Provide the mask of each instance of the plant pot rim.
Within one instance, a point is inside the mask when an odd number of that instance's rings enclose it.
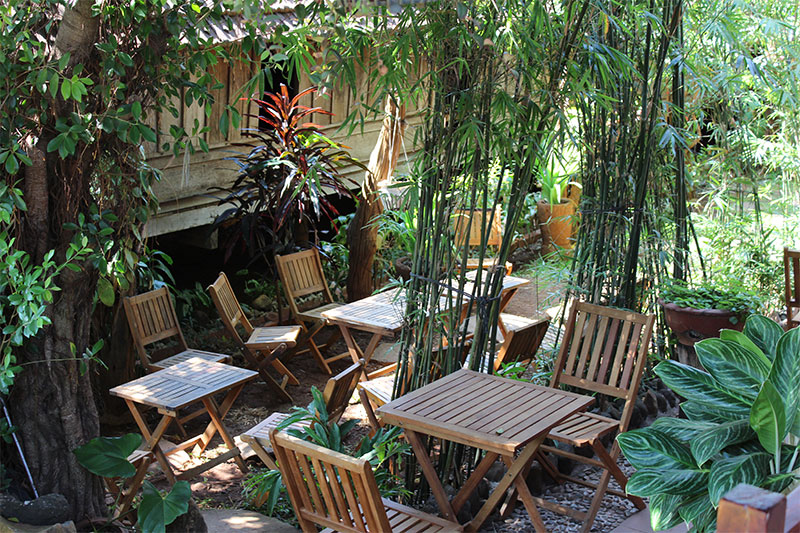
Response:
[[[568,198],[563,200],[562,200],[557,204],[553,204],[546,200],[541,200],[537,201],[537,204],[548,205],[548,206],[561,205],[569,204],[574,203],[573,201]]]
[[[662,298],[658,298],[658,302],[665,310],[669,310],[691,314],[705,316],[726,317],[742,315],[742,313],[726,309],[722,309],[708,308],[700,309],[689,307],[685,307],[669,302],[664,301]]]

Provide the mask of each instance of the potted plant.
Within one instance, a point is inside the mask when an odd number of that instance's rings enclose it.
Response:
[[[649,427],[626,432],[618,436],[617,441],[626,458],[636,470],[624,489],[630,494],[649,498],[651,525],[655,531],[672,528],[682,522],[691,523],[693,531],[700,533],[715,531],[716,509],[723,495],[742,482],[778,492],[787,489],[797,478],[800,426],[800,389],[796,386],[800,375],[800,360],[797,356],[800,343],[800,328],[785,333],[777,323],[763,316],[751,315],[744,324],[743,333],[723,329],[721,337],[703,340],[696,344],[696,351],[706,372],[668,359],[655,367],[654,372],[673,391],[686,399],[680,406],[685,418],[660,417]]]
[[[543,246],[547,247],[554,244],[561,248],[571,248],[573,244],[572,237],[578,202],[580,185],[572,180],[573,173],[552,164],[543,169],[539,177],[539,182],[541,186],[541,199],[537,204],[537,216],[542,232]]]
[[[661,289],[658,301],[664,310],[666,323],[675,334],[681,344],[692,346],[699,340],[714,337],[718,337],[722,329],[742,330],[746,318],[761,307],[761,302],[756,295],[735,284],[724,286],[716,286],[706,283],[692,287],[681,281],[675,280]]]

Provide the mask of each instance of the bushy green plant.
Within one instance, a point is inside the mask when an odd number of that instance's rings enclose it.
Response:
[[[666,284],[659,292],[659,296],[665,303],[672,303],[681,307],[696,309],[712,309],[727,310],[742,314],[749,314],[759,311],[762,307],[760,298],[750,290],[745,289],[743,285],[730,283],[725,286],[716,286],[709,283],[704,283],[693,287],[681,281],[673,280],[672,283]]]
[[[792,444],[800,434],[800,327],[785,333],[774,321],[759,315],[753,315],[746,321],[743,333],[723,329],[720,337],[700,341],[694,346],[705,371],[670,360],[660,363],[654,371],[674,392],[687,399],[680,406],[687,419],[665,417],[657,419],[652,426],[618,435],[617,441],[627,459],[637,470],[629,479],[626,489],[629,493],[650,498],[651,523],[654,530],[668,529],[683,521],[692,524],[695,532],[713,531],[716,523],[716,509],[721,497],[739,483],[746,483],[776,491],[786,488],[795,476],[794,472],[800,446]]]
[[[77,448],[73,452],[81,465],[94,474],[107,478],[121,478],[125,479],[135,476],[136,467],[126,458],[142,444],[141,435],[131,433],[120,437],[98,437]],[[191,498],[191,490],[188,482],[179,480],[165,496],[148,481],[143,482],[143,493],[137,511],[138,528],[144,533],[163,533],[166,526],[170,524],[178,517],[188,511],[188,503]],[[123,493],[119,492],[113,507],[117,506]]]
[[[365,436],[353,450],[349,450],[344,443],[344,438],[359,421],[351,419],[339,424],[329,418],[323,394],[315,387],[311,387],[313,402],[307,407],[293,407],[291,414],[277,426],[277,430],[286,430],[290,435],[338,452],[368,459],[372,466],[379,491],[383,497],[391,498],[404,497],[409,494],[396,474],[388,468],[388,463],[408,453],[410,446],[398,438],[401,431],[400,427],[380,428],[373,437]],[[267,470],[248,476],[243,483],[245,497],[251,500],[256,500],[268,494],[263,510],[270,515],[274,512],[284,490],[281,474],[279,470]],[[301,428],[289,427],[297,423],[305,423]]]

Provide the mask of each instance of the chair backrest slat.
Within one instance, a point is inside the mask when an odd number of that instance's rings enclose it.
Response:
[[[467,209],[455,211],[453,217],[453,228],[456,246],[463,247],[465,238],[468,238],[468,247],[480,246],[482,242],[482,234],[484,222],[484,211],[480,209],[471,210]],[[487,229],[488,233],[487,240],[487,246],[500,246],[502,242],[503,231],[502,214],[502,209],[498,205],[492,214],[491,212],[486,216],[491,216],[491,226]]]
[[[150,362],[146,347],[150,344],[175,337],[180,349],[184,350],[188,349],[185,339],[180,328],[171,298],[166,287],[123,299],[123,304],[135,347],[142,363],[146,368],[150,368]]]
[[[333,299],[323,272],[318,250],[313,248],[284,256],[276,255],[276,263],[279,276],[284,287],[291,310],[295,314],[300,312],[296,299],[313,294],[319,294],[325,303],[332,303]]]
[[[581,302],[574,302],[571,309],[564,339],[559,350],[550,386],[567,385],[598,393],[626,399],[620,423],[623,432],[626,428],[634,406],[651,339],[655,317]],[[581,358],[576,363],[578,352]]]
[[[356,459],[274,430],[270,437],[285,484],[302,530],[307,533],[317,532],[315,524],[331,528],[337,531],[357,533],[392,531],[390,526],[371,467],[366,459]]]
[[[252,334],[254,328],[245,314],[238,301],[227,277],[224,272],[220,272],[218,278],[208,288],[209,292],[222,321],[228,331],[240,347],[244,347],[244,341],[237,331],[236,326],[241,324],[247,336]]]
[[[348,403],[356,388],[364,368],[365,361],[362,359],[359,363],[355,363],[343,371],[328,380],[324,389],[323,394],[330,419],[335,421],[339,419],[347,408]]]

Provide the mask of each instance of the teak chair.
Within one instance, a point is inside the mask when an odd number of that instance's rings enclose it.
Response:
[[[502,344],[494,359],[493,372],[497,372],[504,363],[518,362],[520,363],[532,360],[535,356],[547,332],[550,323],[550,319],[539,319],[535,320],[514,315],[503,314],[503,320],[507,330]]]
[[[340,419],[346,409],[358,382],[364,366],[365,361],[361,360],[328,380],[323,391],[323,396],[325,400],[327,413],[331,421],[336,422]],[[272,446],[270,438],[270,433],[273,429],[290,415],[286,413],[274,413],[267,418],[241,435],[240,439],[244,442],[248,443],[257,455],[269,469],[277,469],[272,452]]]
[[[123,519],[129,512],[140,487],[141,487],[149,467],[155,460],[155,454],[151,451],[137,449],[126,459],[133,464],[136,470],[134,476],[129,480],[118,478],[104,478],[107,488],[117,501],[117,505],[114,514],[114,519]],[[128,519],[135,523],[137,518],[135,513],[129,513],[132,515]]]
[[[367,459],[357,459],[273,430],[271,437],[284,482],[300,526],[305,533],[317,533],[316,524],[326,528],[323,533],[341,532],[354,533],[423,532],[428,533],[464,531],[460,525],[416,510],[381,497],[370,463]]]
[[[615,440],[609,452],[600,439],[615,432],[621,433],[627,430],[634,408],[649,348],[655,317],[576,301],[570,312],[563,341],[560,347],[550,384],[551,388],[564,385],[584,391],[624,399],[625,403],[619,420],[587,412],[575,414],[553,429],[547,437],[554,441],[578,447],[590,446],[597,458],[589,458],[551,446],[541,446],[538,460],[551,476],[559,482],[567,480],[597,489],[588,511],[583,512],[536,498],[536,505],[583,521],[583,533],[590,530],[606,492],[628,499],[640,509],[646,508],[643,499],[623,493],[628,479],[615,463],[621,451]],[[603,472],[597,485],[562,474],[540,453],[546,451],[601,468]],[[607,489],[612,475],[623,491]]]
[[[331,293],[323,272],[318,250],[313,248],[284,256],[276,255],[277,269],[294,319],[302,326],[304,336],[301,341],[306,343],[320,368],[328,374],[332,373],[329,363],[349,356],[349,351],[326,358],[322,356],[322,351],[328,348],[340,333],[338,329],[327,345],[318,345],[313,338],[320,332],[327,322],[320,314],[341,305],[333,301]],[[301,302],[301,298],[315,297],[311,304]]]
[[[230,356],[222,354],[192,349],[188,347],[178,321],[170,295],[166,287],[131,297],[126,297],[123,301],[124,308],[137,353],[144,368],[149,372],[157,371],[182,362],[193,357],[198,357],[209,361],[226,363],[230,361]],[[176,341],[176,346],[157,350],[153,354],[154,358],[166,352],[172,354],[152,362],[146,347],[154,343],[171,340]]]
[[[286,384],[299,385],[299,381],[283,364],[276,356],[283,348],[295,346],[297,337],[301,330],[300,326],[253,327],[240,305],[225,274],[221,272],[216,281],[207,288],[226,329],[233,339],[238,344],[250,366],[258,371],[262,379],[287,401],[292,402],[292,398],[286,390]],[[283,375],[281,382],[276,381],[266,371],[266,365],[271,365],[277,372]],[[247,341],[243,340],[236,328],[240,325],[248,337]]]
[[[795,249],[791,249],[784,247],[784,254],[785,292],[785,297],[787,309],[787,316],[786,329],[788,330],[800,325],[800,250]]]
[[[471,247],[482,246],[482,228],[484,221],[484,212],[480,209],[471,210],[467,209],[454,211],[453,229],[455,236],[455,242],[458,248],[462,248],[468,237],[467,246]],[[503,228],[501,207],[497,206],[492,215],[491,225],[488,229],[486,247],[498,247],[502,244]],[[491,268],[497,264],[497,259],[492,257],[485,257],[482,263],[476,258],[467,258],[466,270],[474,270],[480,268]],[[509,275],[514,267],[511,263],[506,262],[504,266]]]

